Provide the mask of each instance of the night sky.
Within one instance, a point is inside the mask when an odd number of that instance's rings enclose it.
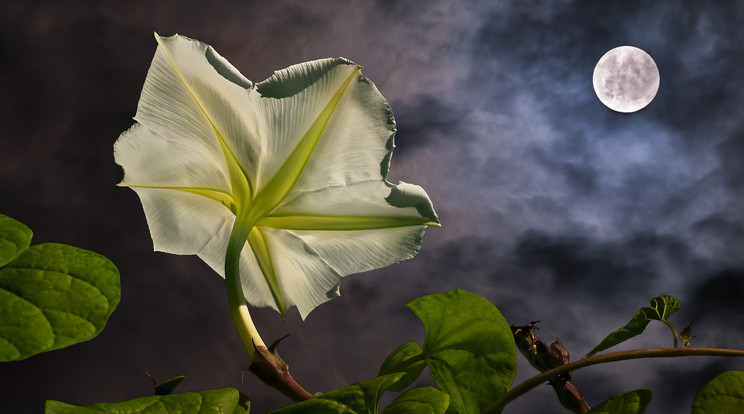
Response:
[[[315,309],[303,323],[294,308],[284,322],[274,310],[253,310],[257,326],[268,343],[289,333],[279,349],[298,382],[313,393],[374,377],[386,355],[404,341],[423,342],[423,327],[404,303],[418,296],[462,287],[490,299],[514,325],[541,319],[539,335],[551,342],[557,335],[577,359],[656,296],[667,293],[681,299],[682,311],[670,319],[680,329],[693,320],[693,346],[740,347],[744,344],[744,74],[744,4],[734,1],[464,1],[450,0],[193,2],[83,1],[9,1],[0,10],[0,212],[22,221],[35,232],[33,243],[64,242],[109,256],[121,271],[122,301],[102,333],[92,341],[0,366],[0,401],[11,412],[40,412],[47,398],[82,405],[148,396],[152,383],[136,369],[144,369],[160,380],[186,374],[179,392],[235,386],[250,397],[257,414],[288,404],[287,399],[249,375],[241,387],[241,369],[249,363],[230,316],[223,280],[196,257],[155,253],[139,199],[131,189],[115,187],[124,174],[113,158],[113,143],[132,123],[141,89],[156,47],[153,30],[164,36],[179,33],[210,44],[253,82],[294,63],[341,55],[358,63],[391,104],[399,126],[389,180],[420,184],[429,194],[444,227],[428,229],[421,252],[411,261],[344,279],[340,297]],[[649,413],[688,412],[697,389],[721,371],[744,368],[744,360],[697,358],[617,363],[578,371],[573,378],[592,406],[615,394],[642,387],[654,391]],[[659,93],[649,107],[632,114],[615,113],[601,104],[591,87],[594,65],[605,52],[622,44],[642,48],[654,58],[661,74]],[[551,388],[545,385],[508,406],[504,413],[562,412]],[[658,323],[621,348],[672,346],[671,334]],[[518,382],[537,373],[520,358]]]

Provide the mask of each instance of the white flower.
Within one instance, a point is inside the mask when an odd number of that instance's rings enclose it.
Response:
[[[295,304],[303,318],[316,306],[338,295],[338,287],[344,276],[393,264],[413,257],[419,249],[426,226],[439,224],[428,196],[421,187],[404,183],[394,185],[385,181],[392,151],[395,123],[391,109],[374,84],[361,74],[359,65],[344,59],[325,59],[295,65],[277,72],[264,82],[252,83],[206,44],[178,35],[166,38],[156,36],[159,45],[145,82],[135,118],[136,123],[117,140],[114,149],[116,162],[124,168],[125,175],[121,185],[134,189],[141,199],[156,250],[177,254],[196,254],[224,277],[226,253],[231,234],[246,238],[240,257],[240,278],[246,301],[254,306],[274,308],[282,313]]]

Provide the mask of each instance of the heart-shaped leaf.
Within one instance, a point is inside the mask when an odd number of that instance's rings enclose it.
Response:
[[[0,268],[0,361],[21,360],[38,353],[61,348],[91,339],[100,333],[120,299],[120,286],[118,269],[107,259],[93,252],[61,244],[48,243],[29,247],[24,235],[30,238],[30,231],[15,220],[0,215],[0,240],[2,260],[11,257],[10,261]],[[14,254],[11,246],[16,246]]]
[[[24,250],[30,245],[32,235],[32,231],[25,225],[7,216],[0,214],[0,267],[4,266],[14,259]]]
[[[441,414],[445,413],[449,405],[449,397],[446,393],[431,387],[421,387],[412,389],[403,394],[395,400],[387,407],[383,410],[383,414]]]
[[[722,373],[706,384],[698,393],[693,403],[691,414],[741,414],[744,406],[744,371],[728,371]]]
[[[450,396],[451,409],[463,414],[468,413],[479,413],[509,390],[516,371],[516,348],[510,327],[495,306],[490,302],[477,294],[457,289],[440,294],[425,296],[415,299],[407,304],[422,321],[425,328],[425,339],[423,347],[424,357],[438,386]]]
[[[76,406],[57,401],[46,401],[45,414],[56,414],[125,413],[129,414],[144,413],[150,414],[213,413],[246,414],[250,412],[250,402],[237,389],[231,388],[176,394],[151,396],[115,403],[104,403],[85,406]]]

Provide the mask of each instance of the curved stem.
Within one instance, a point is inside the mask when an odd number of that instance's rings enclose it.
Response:
[[[252,320],[244,297],[240,275],[240,255],[253,226],[242,214],[237,216],[227,247],[225,266],[225,277],[230,310],[241,339],[253,362],[250,368],[261,380],[280,391],[293,400],[298,401],[309,399],[313,396],[300,386],[289,373],[289,367],[281,358],[276,351],[277,342],[267,347],[261,338]]]
[[[597,355],[579,360],[544,372],[525,381],[513,388],[484,410],[481,414],[500,413],[505,405],[532,389],[558,375],[581,368],[602,363],[645,358],[654,358],[696,356],[711,356],[744,357],[744,350],[740,350],[713,348],[700,348],[688,347],[686,348],[665,348],[630,350]]]
[[[679,337],[676,330],[671,322],[665,319],[662,319],[662,322],[666,324],[672,332],[673,334],[673,338],[674,348],[678,348],[678,343]]]
[[[250,230],[244,230],[244,226],[241,226],[236,217],[236,222],[230,237],[226,253],[225,270],[225,276],[229,305],[232,316],[243,343],[251,358],[254,362],[261,359],[256,349],[260,346],[266,347],[253,322],[246,304],[242,288],[239,271],[239,261],[242,250]]]

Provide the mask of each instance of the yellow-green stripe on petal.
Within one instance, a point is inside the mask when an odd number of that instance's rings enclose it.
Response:
[[[354,216],[298,216],[275,216],[262,218],[257,222],[256,226],[269,227],[278,229],[295,230],[316,230],[320,231],[337,230],[366,230],[413,226],[432,225],[439,226],[439,223],[433,222],[426,219],[407,217],[376,217]]]
[[[254,227],[251,231],[248,237],[248,242],[256,258],[267,284],[268,284],[275,302],[283,317],[286,310],[284,305],[278,280],[269,249],[264,237],[258,229]]]
[[[205,188],[174,187],[164,186],[159,186],[129,185],[129,187],[138,188],[147,188],[182,191],[199,195],[216,201],[222,204],[230,210],[234,214],[236,214],[237,210],[235,202],[232,195],[223,191]]]
[[[289,156],[266,186],[256,197],[251,208],[257,212],[256,217],[263,217],[276,207],[290,191],[298,179],[314,150],[324,130],[349,84],[361,68],[357,67],[338,88],[333,96],[320,113]]]
[[[205,108],[198,98],[197,94],[193,91],[176,66],[168,52],[168,48],[163,39],[155,33],[155,37],[177,76],[182,82],[184,87],[193,98],[196,103],[203,113],[207,121],[212,128],[222,150],[227,164],[232,190],[233,200],[239,210],[243,204],[250,202],[251,195],[251,186],[246,169],[240,163],[232,150],[227,144],[222,134],[215,124],[213,117]]]

